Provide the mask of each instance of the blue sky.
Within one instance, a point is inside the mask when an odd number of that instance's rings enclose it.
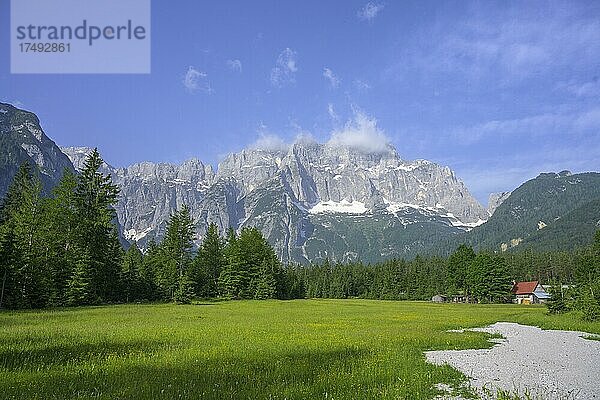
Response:
[[[299,134],[309,134],[323,143],[354,120],[363,120],[359,127],[377,125],[375,140],[390,140],[404,159],[425,158],[450,166],[484,204],[490,192],[510,190],[541,172],[568,169],[574,172],[600,170],[600,2],[340,1],[152,1],[152,74],[144,75],[11,75],[9,61],[9,0],[0,0],[0,50],[0,99],[38,113],[47,134],[60,145],[98,146],[106,160],[117,167],[144,160],[178,162],[194,156],[214,165],[226,154],[255,144],[269,146],[292,142]]]

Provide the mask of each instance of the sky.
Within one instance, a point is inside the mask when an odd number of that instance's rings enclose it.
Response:
[[[295,1],[152,1],[151,74],[11,74],[9,56],[9,0],[0,0],[0,100],[37,113],[47,135],[61,146],[97,146],[106,160],[116,167],[142,161],[181,162],[194,156],[215,166],[226,154],[248,147],[284,146],[300,136],[311,136],[321,142],[340,140],[345,135],[376,150],[383,143],[393,143],[402,159],[427,159],[450,167],[484,205],[490,192],[509,191],[542,172],[568,170],[575,172],[600,171],[600,2],[508,1]]]

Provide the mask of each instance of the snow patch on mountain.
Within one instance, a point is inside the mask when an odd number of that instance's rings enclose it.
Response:
[[[152,227],[147,227],[144,231],[140,232],[137,232],[136,229],[131,228],[133,229],[125,230],[124,233],[124,237],[128,240],[136,242],[146,237],[153,229]]]
[[[310,208],[308,211],[310,214],[329,213],[356,214],[365,214],[368,210],[363,202],[355,201],[349,201],[344,199],[343,201],[337,202],[331,201],[319,202]]]

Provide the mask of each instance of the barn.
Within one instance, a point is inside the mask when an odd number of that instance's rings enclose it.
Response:
[[[515,296],[513,302],[517,304],[537,304],[544,303],[550,298],[550,294],[546,292],[542,285],[537,281],[529,281],[525,282],[515,282],[513,286],[512,292]]]

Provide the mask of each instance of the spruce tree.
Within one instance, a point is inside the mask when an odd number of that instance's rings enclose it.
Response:
[[[183,304],[189,304],[194,296],[194,285],[192,280],[188,278],[188,276],[184,275],[178,279],[177,286],[174,293],[173,299],[176,303]]]
[[[1,237],[3,258],[0,262],[2,266],[2,289],[0,293],[0,304],[6,301],[9,307],[18,308],[43,307],[47,305],[50,292],[49,281],[49,272],[45,263],[44,240],[45,201],[41,196],[42,186],[37,174],[28,163],[24,163],[19,169],[0,208]]]
[[[18,266],[22,264],[22,260],[23,254],[18,251],[14,225],[14,217],[19,211],[20,205],[24,202],[25,194],[31,188],[33,179],[31,166],[27,161],[19,167],[4,198],[0,204],[0,267],[2,276],[2,280],[0,290],[0,307],[15,308],[24,306],[19,291],[19,285],[20,279]]]
[[[579,303],[579,307],[583,314],[583,319],[591,322],[595,321],[600,320],[600,303],[597,299],[591,287],[584,287],[580,296]]]
[[[549,290],[550,298],[546,302],[547,309],[550,314],[559,314],[568,311],[563,286],[561,282],[556,280],[551,283]]]
[[[4,222],[5,223],[0,223],[0,280],[1,278],[0,287],[0,310],[4,307],[6,303],[7,293],[10,292],[11,286],[12,271],[14,264],[14,248],[12,234],[9,229],[8,224]],[[8,286],[6,285],[8,280]]]
[[[216,297],[218,294],[218,287],[219,277],[225,261],[224,256],[223,241],[220,236],[217,224],[211,223],[208,228],[205,236],[194,260],[194,268],[192,280],[194,281],[195,291],[198,296],[205,297]]]
[[[48,209],[46,227],[47,263],[50,270],[51,288],[50,305],[66,305],[67,283],[74,271],[81,248],[78,245],[78,229],[77,208],[75,192],[77,185],[77,177],[70,169],[65,169],[62,178],[52,192],[52,197],[48,202]]]
[[[276,293],[276,282],[275,277],[273,272],[274,266],[270,259],[264,259],[262,262],[258,271],[258,275],[255,279],[254,290],[253,297],[260,300],[274,298]]]
[[[143,263],[143,255],[134,242],[125,253],[123,260],[121,274],[122,295],[125,302],[136,301],[144,298],[144,293],[143,283],[141,275],[141,271]]]
[[[466,244],[462,244],[449,256],[447,264],[446,284],[448,288],[447,291],[447,295],[464,294],[465,288],[465,283],[467,272],[476,255],[472,248],[465,245]]]
[[[497,256],[492,256],[488,269],[487,275],[488,297],[490,302],[504,302],[508,301],[512,284],[504,258]]]
[[[78,177],[78,182],[75,193],[76,199],[76,215],[78,222],[78,245],[90,261],[79,265],[80,268],[89,268],[86,274],[90,276],[92,282],[91,289],[94,293],[91,297],[103,301],[116,301],[115,284],[119,279],[120,255],[118,235],[114,225],[116,215],[113,207],[116,203],[119,190],[113,183],[110,175],[105,175],[99,171],[104,162],[95,148],[86,159],[81,173]]]
[[[241,230],[239,237],[230,229],[225,249],[226,263],[219,277],[220,294],[227,298],[274,298],[278,292],[278,279],[281,283],[281,267],[273,249],[257,228],[251,227],[246,227]]]
[[[146,248],[146,252],[143,258],[142,266],[140,272],[140,276],[143,287],[143,293],[141,297],[144,300],[156,300],[161,298],[165,299],[165,295],[160,291],[159,280],[158,278],[162,260],[162,251],[160,247],[152,237],[148,243]]]
[[[239,248],[238,238],[234,229],[229,227],[226,238],[226,244],[224,248],[225,264],[220,273],[218,286],[220,296],[229,299],[236,299],[243,298],[248,279],[248,275],[243,262],[242,255],[243,250]]]
[[[190,275],[190,267],[192,259],[193,241],[195,230],[194,224],[187,206],[183,206],[181,210],[173,213],[168,221],[165,238],[161,244],[162,260],[159,273],[162,288],[167,293],[170,299],[174,299],[177,290],[184,290],[187,294],[188,288],[191,284]]]
[[[96,304],[99,300],[93,286],[92,268],[90,268],[91,258],[87,253],[85,249],[79,253],[74,269],[67,283],[66,300],[68,305],[74,306]]]

